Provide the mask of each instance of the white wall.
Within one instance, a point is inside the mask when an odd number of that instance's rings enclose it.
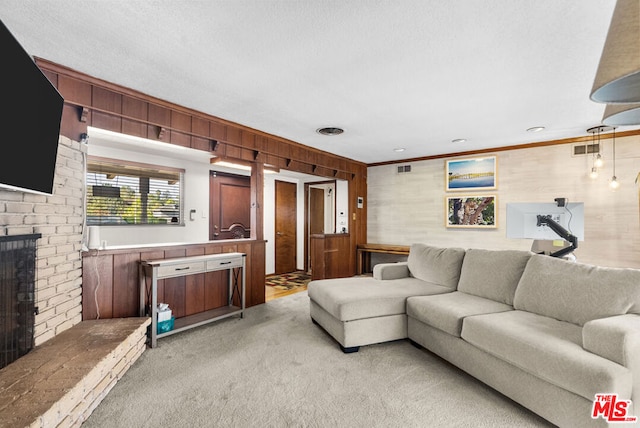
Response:
[[[349,233],[349,205],[348,182],[344,180],[336,180],[336,187],[335,197],[336,201],[336,233],[342,233],[344,227],[345,232]]]
[[[498,190],[480,193],[497,195],[498,228],[489,230],[453,229],[445,228],[445,195],[463,194],[459,192],[445,192],[444,159],[411,162],[412,172],[397,175],[397,165],[387,165],[368,168],[368,212],[367,239],[369,243],[408,245],[418,242],[441,246],[458,246],[466,248],[507,249],[531,249],[532,240],[507,239],[505,222],[506,204],[510,202],[553,202],[555,197],[566,197],[571,202],[585,202],[585,242],[580,242],[575,254],[580,262],[609,266],[632,267],[640,268],[640,215],[638,186],[634,181],[640,171],[640,137],[635,136],[616,139],[616,175],[622,185],[615,193],[608,188],[608,181],[612,175],[612,145],[610,139],[603,140],[604,169],[597,180],[588,178],[591,156],[573,157],[571,144],[496,152],[498,160]]]
[[[188,243],[208,241],[209,193],[209,171],[211,167],[208,153],[190,150],[163,152],[160,145],[155,154],[135,150],[130,147],[92,137],[90,133],[88,155],[184,169],[184,193],[183,197],[184,215],[184,226],[175,225],[125,226],[99,226],[100,239],[106,241],[108,247],[124,245],[134,245],[160,243]],[[192,208],[196,211],[195,220],[189,221],[189,212]]]

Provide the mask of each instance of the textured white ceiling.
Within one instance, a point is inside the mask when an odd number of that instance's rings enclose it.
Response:
[[[0,4],[0,18],[30,54],[148,94],[313,147],[367,163],[371,163],[588,135],[586,129],[599,124],[605,107],[588,99],[615,3],[611,0],[404,0],[388,1],[366,0],[229,0],[189,1],[3,0]],[[316,134],[316,128],[334,125],[346,129],[342,135],[329,137]],[[525,132],[534,125],[547,127],[540,133]],[[466,143],[450,143],[455,138],[466,138]],[[407,149],[401,153],[392,151],[399,146]]]

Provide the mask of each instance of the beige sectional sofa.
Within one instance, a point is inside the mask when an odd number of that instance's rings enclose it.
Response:
[[[595,418],[591,418],[596,394],[617,394],[618,400],[631,400],[625,416],[636,416],[632,403],[640,397],[640,270],[591,266],[524,251],[441,248],[420,244],[413,244],[407,262],[375,265],[373,276],[312,281],[308,286],[311,318],[338,341],[344,352],[356,352],[360,346],[406,338],[436,354],[553,423],[563,427],[607,426],[609,422],[601,408]]]

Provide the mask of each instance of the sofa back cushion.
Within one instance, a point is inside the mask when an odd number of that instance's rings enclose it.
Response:
[[[455,290],[459,281],[462,264],[465,254],[465,250],[461,248],[442,248],[430,246],[423,244],[412,244],[410,250],[407,262],[410,274],[414,277],[431,283]]]
[[[463,292],[509,305],[513,305],[515,291],[526,265],[533,253],[528,251],[508,250],[498,250],[468,249],[463,260],[458,290]]]
[[[514,308],[550,317],[582,326],[591,320],[630,313],[640,314],[640,270],[623,268],[608,268],[570,262],[565,260],[537,254],[531,257],[524,271],[515,293]]]

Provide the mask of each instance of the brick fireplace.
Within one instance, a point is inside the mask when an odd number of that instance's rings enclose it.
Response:
[[[42,236],[39,234],[28,234],[30,235],[0,236],[0,368],[4,367],[26,354],[34,348],[34,329],[36,308],[35,303],[35,268],[36,246],[37,240]]]
[[[54,194],[49,196],[15,191],[0,190],[0,236],[7,237],[21,235],[38,234],[42,235],[37,241],[35,265],[35,305],[40,309],[35,317],[34,344],[38,346],[81,321],[82,299],[82,260],[81,255],[83,227],[84,179],[84,154],[86,147],[65,137],[60,137],[54,185]]]
[[[0,189],[0,244],[22,239],[26,236],[33,238],[33,271],[31,299],[31,316],[34,325],[23,330],[31,330],[26,340],[34,348],[4,367],[0,366],[0,420],[12,426],[51,427],[80,426],[129,367],[135,362],[145,349],[146,329],[150,319],[144,318],[82,321],[82,255],[86,145],[61,136],[59,140],[53,195],[42,195]],[[20,270],[24,270],[25,254],[19,254],[16,261]],[[15,265],[8,270],[16,270]]]

